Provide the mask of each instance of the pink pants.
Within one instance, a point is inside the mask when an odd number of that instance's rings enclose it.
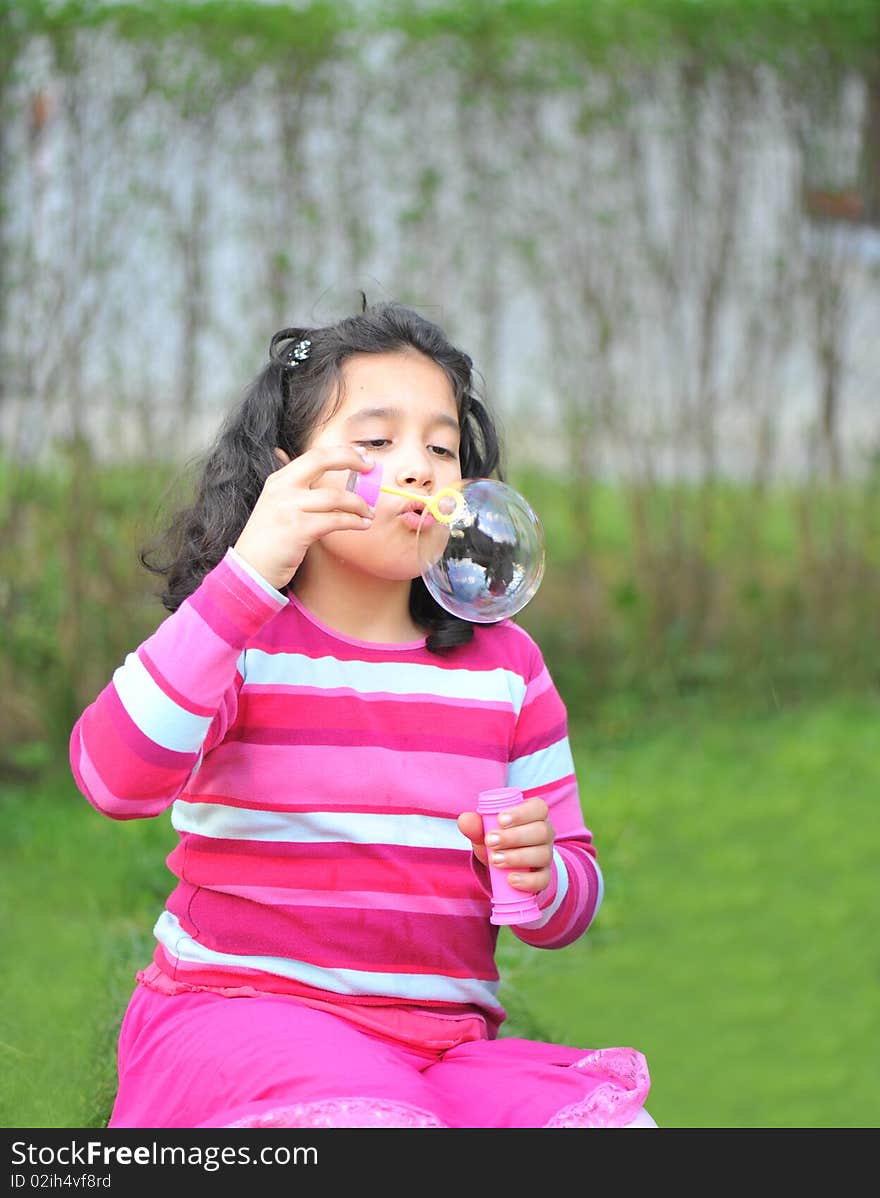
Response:
[[[513,1038],[474,1038],[475,1019],[458,1020],[412,1012],[413,1026],[398,1038],[373,1034],[343,1018],[286,996],[231,998],[207,991],[165,995],[139,984],[129,1004],[119,1037],[119,1087],[109,1127],[287,1127],[465,1128],[657,1126],[642,1106],[650,1084],[643,1055],[630,1048],[580,1049]]]

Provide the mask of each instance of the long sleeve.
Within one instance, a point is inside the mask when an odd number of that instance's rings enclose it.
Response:
[[[537,898],[543,914],[539,922],[512,927],[518,938],[536,947],[561,948],[578,939],[589,927],[601,904],[603,893],[603,880],[591,834],[584,825],[574,764],[568,738],[566,709],[540,655],[536,649],[533,671],[528,683],[517,723],[508,771],[507,784],[522,790],[524,798],[542,797],[549,807],[549,818],[555,832],[551,883]]]
[[[247,641],[289,601],[256,574],[230,549],[224,559],[206,576],[197,590],[116,670],[111,681],[76,721],[70,737],[70,766],[79,789],[97,810],[116,820],[157,816],[175,800],[198,766],[204,753],[220,741],[235,716],[241,676],[237,665]]]

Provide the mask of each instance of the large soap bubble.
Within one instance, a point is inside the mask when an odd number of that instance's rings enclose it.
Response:
[[[526,500],[508,485],[497,480],[480,478],[462,482],[458,489],[464,502],[439,501],[440,521],[426,508],[417,533],[420,570],[429,592],[445,610],[470,622],[488,623],[511,617],[527,604],[539,588],[544,574],[544,535],[541,522]]]

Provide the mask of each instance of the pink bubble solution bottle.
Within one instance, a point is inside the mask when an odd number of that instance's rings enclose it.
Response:
[[[492,891],[492,912],[489,921],[495,925],[512,925],[532,922],[540,918],[541,914],[535,896],[512,888],[507,879],[507,870],[491,865],[491,853],[488,866]],[[522,803],[523,795],[520,789],[506,787],[481,791],[478,797],[477,812],[482,816],[484,835],[499,828],[498,814],[505,809]]]

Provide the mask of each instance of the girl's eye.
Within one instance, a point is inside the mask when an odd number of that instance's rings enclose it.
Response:
[[[382,448],[390,443],[388,439],[381,438],[358,441],[357,444],[367,448],[375,450]]]
[[[456,452],[442,446],[432,446],[431,448],[433,452],[440,456],[448,457],[454,460],[458,458]]]

